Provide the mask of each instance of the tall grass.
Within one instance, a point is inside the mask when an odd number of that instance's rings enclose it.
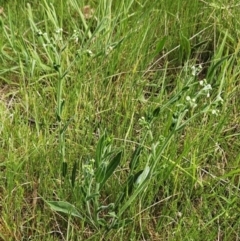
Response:
[[[90,1],[88,6],[83,2],[75,0],[45,1],[0,2],[3,8],[0,12],[1,25],[0,42],[1,51],[0,90],[0,169],[2,174],[0,181],[0,240],[239,240],[239,145],[239,30],[237,4],[233,1],[124,1]]]

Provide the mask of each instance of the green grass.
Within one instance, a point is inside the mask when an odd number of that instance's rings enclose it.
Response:
[[[239,73],[240,28],[238,5],[235,1],[175,1],[171,0],[157,1],[114,1],[108,0],[90,1],[90,8],[95,11],[86,19],[86,3],[77,0],[57,1],[12,1],[8,3],[0,0],[0,29],[0,114],[0,240],[161,240],[239,240],[240,226],[240,173],[239,164],[240,158]]]

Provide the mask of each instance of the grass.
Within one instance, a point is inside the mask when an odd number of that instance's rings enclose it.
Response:
[[[239,30],[238,4],[233,1],[146,1],[90,1],[90,7],[78,0],[58,1],[14,1],[10,4],[0,1],[0,47],[1,51],[0,60],[0,150],[0,240],[178,240],[239,240],[240,227],[239,202],[240,179],[239,98]]]

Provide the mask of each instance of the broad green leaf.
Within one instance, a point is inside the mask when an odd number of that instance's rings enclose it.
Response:
[[[113,173],[117,167],[120,163],[122,154],[122,151],[118,153],[112,160],[108,165],[107,168],[105,176],[100,185],[100,189],[108,179]]]
[[[97,183],[101,183],[103,182],[106,175],[107,169],[107,164],[104,162],[102,162],[98,168],[97,168],[95,176],[96,180]]]
[[[64,213],[66,214],[80,218],[82,218],[81,214],[78,212],[75,206],[67,202],[61,201],[46,201],[47,203],[53,211]]]
[[[143,149],[143,147],[139,146],[138,146],[134,152],[131,158],[131,160],[129,166],[132,172],[133,171],[137,168],[137,163],[139,159],[141,153]]]
[[[134,186],[139,177],[143,172],[145,170],[141,170],[139,171],[135,174],[128,177],[127,184],[125,192],[125,195],[130,196],[133,191]]]
[[[149,166],[146,166],[142,173],[139,175],[135,183],[136,185],[140,185],[144,182],[148,175],[150,170]]]

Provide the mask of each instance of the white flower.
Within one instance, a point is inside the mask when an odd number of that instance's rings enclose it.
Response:
[[[217,116],[219,112],[219,110],[213,109],[212,112],[212,114]]]
[[[216,99],[216,102],[220,102],[223,103],[223,100],[221,96],[219,94]]]
[[[188,101],[190,105],[193,109],[194,108],[197,106],[196,101],[195,97],[194,99],[193,97],[192,100],[190,96],[187,96],[186,99],[187,103]]]
[[[192,66],[191,69],[192,71],[192,75],[195,76],[197,75],[197,70],[195,66]]]
[[[61,28],[56,29],[55,31],[57,34],[62,32],[64,30]]]
[[[37,32],[38,36],[42,36],[43,34],[41,30],[38,30]]]
[[[203,90],[208,91],[208,90],[212,90],[211,84],[208,84],[204,86]]]
[[[192,73],[193,76],[197,76],[201,71],[202,70],[202,66],[200,63],[197,67],[193,66],[191,67]]]
[[[94,55],[92,51],[88,49],[87,48],[86,52],[89,56],[93,57]]]

